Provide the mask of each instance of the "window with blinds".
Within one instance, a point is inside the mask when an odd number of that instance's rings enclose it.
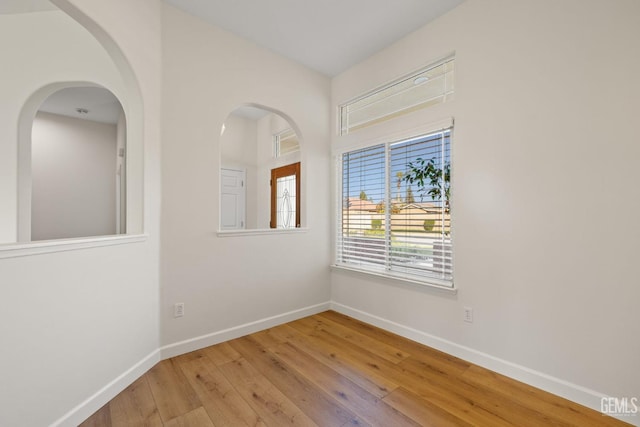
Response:
[[[336,265],[343,266],[431,283],[442,286],[453,287],[451,225],[450,211],[451,127],[440,131],[401,141],[376,145],[342,154],[340,165],[341,199],[339,205]]]
[[[345,135],[357,130],[424,108],[449,101],[454,97],[454,81],[455,59],[450,57],[430,65],[407,76],[339,106],[340,135]]]
[[[273,148],[274,157],[278,158],[292,153],[298,152],[300,148],[297,133],[292,129],[288,129],[286,130],[274,135],[273,140],[274,144]]]

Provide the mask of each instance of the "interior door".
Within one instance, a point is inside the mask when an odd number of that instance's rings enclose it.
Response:
[[[246,195],[246,186],[245,188],[246,175],[245,171],[221,168],[221,203],[220,230],[227,230],[244,229],[246,221],[245,217]]]

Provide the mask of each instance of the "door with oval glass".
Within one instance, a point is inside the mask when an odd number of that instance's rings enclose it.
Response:
[[[300,227],[300,162],[276,168],[271,170],[271,215],[270,228],[296,228]]]

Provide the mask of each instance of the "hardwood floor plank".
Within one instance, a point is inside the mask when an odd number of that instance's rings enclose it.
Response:
[[[408,359],[404,361],[399,365],[403,370],[406,378],[418,378],[422,380],[418,386],[407,385],[406,388],[424,397],[429,396],[430,399],[439,399],[444,396],[455,402],[466,402],[474,409],[469,415],[481,415],[483,419],[487,418],[496,423],[505,421],[509,424],[515,424],[520,426],[559,425],[566,425],[546,413],[538,412],[529,406],[523,405],[498,393],[483,384],[467,381],[461,376],[448,376],[436,371],[425,369],[425,365],[420,361]],[[452,408],[447,410],[457,416],[464,419],[462,415]],[[437,390],[435,396],[433,390]]]
[[[272,328],[265,330],[251,335],[255,340],[259,342],[262,346],[268,349],[274,348],[286,341],[282,339],[282,337],[272,332]]]
[[[231,341],[231,346],[237,351],[253,366],[293,402],[299,408],[317,424],[321,426],[329,426],[347,424],[357,426],[363,426],[368,424],[337,402],[333,398],[302,375],[281,360],[273,353],[265,348],[252,337],[248,336]]]
[[[285,363],[295,369],[324,391],[373,426],[419,426],[414,421],[364,389],[293,345],[287,342],[274,349],[274,353]]]
[[[212,421],[216,427],[230,427],[257,426],[266,427],[258,415],[240,395],[215,365],[205,358],[195,360],[181,364],[180,366],[188,381],[195,391]]]
[[[251,427],[312,426],[347,427],[352,425],[391,427],[435,426],[439,427],[460,426],[518,427],[559,426],[591,427],[602,426],[629,426],[623,422],[446,354],[336,312],[325,312],[231,341],[162,361],[85,421],[82,427],[156,426]]]
[[[101,408],[91,417],[81,424],[79,427],[107,427],[112,425],[111,419],[110,408],[110,403],[108,403]]]
[[[268,425],[273,427],[280,426],[318,426],[269,381],[244,359],[241,358],[218,367],[239,393],[264,421]]]
[[[440,407],[444,410],[469,423],[478,425],[501,426],[519,425],[513,420],[505,419],[494,409],[501,403],[489,401],[485,404],[481,404],[486,401],[486,396],[471,395],[456,381],[455,377],[445,378],[438,378],[438,374],[434,371],[423,372],[403,362],[398,367],[399,371],[392,373],[398,382],[402,382],[404,388],[432,404]],[[481,394],[482,389],[476,389]]]
[[[510,378],[477,366],[471,366],[463,376],[466,381],[480,384],[498,394],[504,399],[508,399],[531,408],[539,413],[546,414],[554,419],[556,423],[562,424],[564,420],[571,419],[569,425],[577,425],[583,427],[600,427],[620,425],[619,420],[601,414],[593,410],[539,389],[534,388]]]
[[[212,348],[207,346],[207,348],[194,351],[177,356],[170,359],[178,365],[194,360],[201,359],[207,357],[207,349]]]
[[[468,401],[478,405],[477,399],[469,397],[474,393],[464,389],[474,386],[469,384],[470,380],[466,380],[470,374],[470,368],[488,373],[496,374],[455,357],[412,341],[345,315],[332,311],[326,311],[315,316],[329,319],[344,326],[356,329],[359,332],[372,337],[383,337],[384,341],[411,354],[408,363],[419,367],[408,373],[408,377],[414,377],[416,370],[433,378],[447,378],[452,382],[462,381],[463,386],[457,385],[456,390],[461,394],[457,397],[446,394],[442,395],[432,394],[438,386],[430,386],[429,390],[424,389],[425,382],[421,383],[414,391],[429,396],[433,399],[441,399],[441,404],[448,405],[455,401],[459,410],[465,410],[464,406],[459,405],[460,401]],[[534,425],[536,421],[550,425],[566,422],[565,416],[572,420],[568,425],[587,425],[583,419],[585,412],[591,411],[596,417],[590,417],[592,425],[604,425],[601,414],[571,402],[576,414],[581,414],[577,419],[568,415],[573,411],[564,411],[561,415],[555,410],[541,411],[533,416],[522,415],[519,419],[526,419],[526,425]],[[529,404],[525,397],[521,402],[515,402],[510,397],[514,391],[506,394],[509,403],[504,402],[505,395],[494,395],[496,401],[503,402],[497,405],[498,413],[497,418],[505,416],[506,409],[499,409],[508,406],[512,409],[519,404],[527,408]],[[484,406],[479,406],[476,410],[476,415],[481,415],[492,403],[485,400]],[[542,391],[518,382],[523,389],[521,393],[530,393],[523,390],[527,388],[540,392]],[[616,425],[621,425],[618,420],[605,416],[606,423],[612,422]],[[513,413],[518,414],[522,411],[526,413],[531,409],[519,409]],[[490,392],[483,389],[482,396]],[[511,414],[508,418],[513,419],[515,415]],[[553,398],[563,400],[555,396],[549,395]],[[556,405],[563,405],[559,401]]]
[[[398,383],[378,372],[377,365],[369,360],[359,359],[357,355],[358,350],[353,346],[336,345],[323,337],[318,333],[312,333],[308,335],[291,325],[284,326],[292,343],[318,358],[332,368],[378,397],[383,397],[398,387]]]
[[[176,418],[167,423],[165,423],[165,427],[217,427],[212,422],[204,408],[200,407],[186,414]]]
[[[477,397],[485,404],[480,406],[476,400],[466,398],[465,394],[455,387],[449,387],[451,381],[458,377],[458,372],[449,373],[445,370],[439,369],[430,369],[431,365],[414,360],[410,357],[396,365],[362,348],[350,345],[348,341],[323,331],[312,328],[306,322],[296,321],[290,323],[291,327],[306,332],[309,337],[334,348],[346,349],[342,353],[348,352],[348,360],[351,365],[360,367],[368,375],[378,375],[406,388],[424,398],[438,402],[445,410],[471,422],[475,420],[492,425],[509,425],[502,417],[501,406],[499,402],[492,402],[482,397]],[[413,369],[417,363],[428,372]],[[415,380],[420,377],[420,381]]]
[[[422,361],[433,366],[434,369],[445,369],[452,372],[463,373],[472,365],[468,362],[456,357],[400,336],[390,332],[334,311],[325,311],[315,316],[329,320],[350,329],[374,339],[382,341],[411,355],[412,358]]]
[[[174,359],[168,359],[159,363],[150,370],[147,374],[149,385],[163,422],[168,422],[174,418],[184,415],[203,405],[200,401],[178,366],[178,362]]]
[[[115,397],[110,403],[110,422],[109,426],[117,427],[121,427],[134,425],[154,427],[163,425],[148,383],[146,375],[137,380],[126,389]]]
[[[340,349],[315,340],[287,324],[272,329],[273,333],[280,334],[297,347],[303,350],[318,360],[365,389],[377,397],[383,397],[399,385],[375,373],[364,372],[361,368],[352,364],[348,359],[344,357]]]
[[[369,351],[393,363],[398,363],[410,356],[410,353],[406,352],[380,340],[372,338],[366,335],[353,330],[331,320],[320,316],[312,316],[307,318],[301,319],[296,322],[297,325],[305,325],[318,331],[322,331],[343,339],[351,343]]]
[[[391,405],[397,410],[409,417],[424,427],[465,427],[474,425],[459,418],[439,407],[400,387],[382,399],[387,403]]]
[[[242,356],[234,350],[229,344],[228,342],[218,344],[201,350],[216,366],[219,366],[230,362],[238,359]]]

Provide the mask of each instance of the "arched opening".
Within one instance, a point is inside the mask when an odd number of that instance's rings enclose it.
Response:
[[[302,227],[302,202],[304,187],[301,177],[302,164],[300,132],[294,122],[286,115],[274,109],[256,104],[245,104],[233,110],[226,119],[221,130],[220,149],[220,231],[250,229],[275,229],[298,228]]]
[[[103,29],[67,0],[56,0],[50,3],[42,1],[42,7],[25,3],[10,10],[0,9],[0,34],[4,40],[20,40],[19,49],[8,42],[3,52],[10,67],[5,70],[6,78],[0,84],[3,94],[0,105],[4,113],[0,120],[0,133],[5,143],[0,144],[0,201],[0,243],[29,242],[40,238],[31,234],[33,213],[32,139],[34,118],[51,112],[37,111],[49,97],[63,90],[96,90],[108,88],[111,96],[115,96],[122,116],[116,131],[126,143],[118,148],[118,153],[122,153],[121,177],[127,177],[112,185],[119,189],[113,214],[116,219],[111,231],[85,232],[78,234],[66,234],[52,239],[111,234],[139,234],[143,232],[143,132],[144,126],[142,102],[139,86],[132,69],[117,45]],[[31,28],[37,28],[49,36],[45,38],[29,37]]]
[[[19,216],[24,234],[21,239],[35,241],[121,234],[126,234],[126,123],[124,111],[120,102],[112,92],[102,87],[76,84],[56,90],[45,98],[35,113],[30,130],[30,138],[25,137],[23,142],[30,145],[23,148],[31,154],[19,167],[24,181],[30,182],[30,186],[25,188],[23,212]]]

